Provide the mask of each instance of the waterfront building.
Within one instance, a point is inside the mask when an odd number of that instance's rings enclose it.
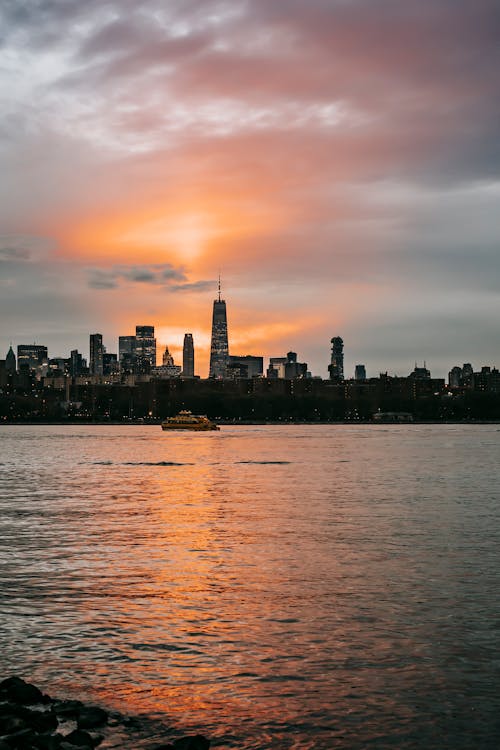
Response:
[[[17,348],[17,365],[19,371],[39,371],[43,366],[48,364],[48,350],[46,346],[38,345],[34,344],[20,344]]]
[[[163,364],[163,365],[151,368],[150,374],[152,378],[162,379],[179,378],[181,375],[181,366],[173,364],[173,357],[171,364]]]
[[[174,359],[172,355],[171,355],[169,351],[168,346],[166,346],[163,354],[162,361],[163,366],[173,366],[174,364]]]
[[[76,377],[82,374],[86,368],[86,361],[79,352],[75,349],[70,351],[69,370],[71,377]]]
[[[427,380],[431,379],[431,374],[427,367],[425,361],[423,367],[418,367],[416,362],[413,372],[408,376],[410,379]]]
[[[183,347],[183,360],[182,373],[183,377],[194,377],[194,346],[193,337],[191,333],[185,333]]]
[[[303,378],[310,377],[307,363],[297,362],[297,354],[294,352],[288,352],[286,357],[271,357],[269,367],[267,371],[267,377],[271,379],[282,379],[293,380],[299,378]]]
[[[154,326],[148,325],[136,326],[135,347],[135,354],[142,368],[145,369],[156,366],[156,341],[154,331]]]
[[[53,376],[64,375],[68,373],[69,369],[69,360],[64,358],[56,357],[48,360],[47,373],[45,373],[49,376]]]
[[[473,367],[471,363],[464,363],[462,369],[462,378],[465,379],[472,376],[474,371],[473,372]]]
[[[12,346],[10,346],[6,356],[5,363],[5,368],[6,372],[12,373],[16,372],[16,358]]]
[[[232,355],[228,357],[228,375],[233,378],[244,378],[263,377],[263,357],[248,355],[238,356]]]
[[[108,375],[115,374],[119,372],[119,367],[118,358],[116,353],[109,353],[105,351],[103,355],[103,374]]]
[[[96,333],[90,335],[90,353],[89,362],[91,375],[103,375],[104,357],[104,348],[102,338],[102,334]]]
[[[271,357],[269,362],[269,366],[266,374],[267,378],[272,379],[285,379],[285,366],[287,362],[287,357]]]
[[[229,353],[226,302],[221,298],[220,279],[219,280],[218,299],[213,302],[212,328],[210,357],[209,378],[224,379],[227,375],[227,368]]]
[[[448,373],[448,386],[451,388],[459,388],[462,383],[462,368],[458,366],[454,366]]]
[[[355,366],[355,380],[358,381],[362,381],[366,380],[366,370],[365,365],[361,364],[359,364]]]
[[[338,381],[344,380],[344,354],[343,349],[344,345],[342,337],[334,337],[330,340],[332,345],[331,352],[331,361],[328,368],[331,380]]]
[[[119,348],[118,355],[120,364],[126,355],[135,356],[136,342],[136,336],[119,336]]]

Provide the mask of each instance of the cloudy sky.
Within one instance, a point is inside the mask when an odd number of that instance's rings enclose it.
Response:
[[[102,332],[108,351],[117,351],[117,336],[134,333],[136,324],[155,324],[159,345],[168,344],[178,362],[184,331],[194,334],[197,372],[206,377],[212,306],[220,269],[228,312],[231,353],[279,356],[293,348],[314,373],[326,377],[331,336],[344,337],[347,375],[361,362],[372,376],[382,370],[404,375],[424,359],[434,375],[443,377],[454,363],[500,364],[500,3],[494,0],[99,0],[0,0],[0,358],[12,344],[35,342],[48,345],[50,356],[67,356],[75,346],[88,356],[88,333]]]

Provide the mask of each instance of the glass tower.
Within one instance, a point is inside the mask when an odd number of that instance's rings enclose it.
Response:
[[[185,377],[194,377],[194,348],[193,337],[191,333],[186,333],[184,337],[183,352],[183,364],[182,375]]]
[[[148,367],[152,367],[156,366],[156,341],[154,331],[154,326],[146,325],[138,325],[136,328],[135,354],[142,365],[146,364]]]
[[[96,375],[103,375],[103,363],[104,349],[103,345],[102,334],[96,333],[90,335],[90,356],[89,361],[91,374]]]
[[[341,337],[335,337],[331,339],[332,348],[331,353],[331,362],[328,368],[331,380],[340,381],[344,380],[344,364],[343,341]]]
[[[221,299],[220,284],[220,278],[219,281],[218,299],[214,301],[213,306],[212,331],[209,376],[211,378],[221,379],[227,377],[227,367],[229,354],[228,343],[227,317],[226,312],[226,305],[225,301]]]

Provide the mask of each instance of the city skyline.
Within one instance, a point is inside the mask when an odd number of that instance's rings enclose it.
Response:
[[[500,49],[497,42],[498,4],[493,0],[464,3],[442,0],[400,3],[386,0],[252,2],[199,0],[186,4],[148,0],[138,5],[116,0],[56,3],[42,1],[22,9],[5,2],[0,9],[5,63],[0,73],[3,126],[0,136],[1,191],[0,212],[0,351],[7,353],[10,342],[38,341],[58,356],[76,348],[88,356],[88,333],[100,331],[106,344],[141,323],[154,325],[159,349],[167,346],[180,364],[185,331],[193,332],[197,370],[208,373],[212,306],[218,269],[223,269],[225,296],[230,307],[230,351],[275,357],[293,349],[315,374],[328,377],[328,341],[338,334],[346,343],[346,376],[364,362],[369,374],[407,372],[417,358],[440,377],[462,362],[499,364],[500,273],[498,201],[500,197],[498,134]]]

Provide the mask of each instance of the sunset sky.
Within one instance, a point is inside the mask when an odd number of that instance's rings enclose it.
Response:
[[[167,344],[179,364],[184,331],[194,333],[197,373],[207,376],[212,303],[220,270],[228,312],[230,353],[281,356],[292,348],[316,375],[327,377],[331,336],[344,337],[347,377],[363,362],[370,377],[382,371],[406,376],[418,360],[442,378],[454,364],[500,364],[500,2],[493,0],[2,0],[0,7],[0,359],[11,343],[46,343],[50,356],[68,356],[72,347],[88,356],[88,334],[101,331],[108,351],[116,352],[118,335],[134,334],[136,324],[154,324],[160,349]]]

